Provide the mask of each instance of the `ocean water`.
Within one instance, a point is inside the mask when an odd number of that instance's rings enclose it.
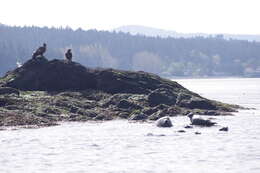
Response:
[[[13,129],[0,131],[0,173],[10,173],[17,172],[21,173],[50,172],[80,173],[87,172],[136,173],[140,172],[151,173],[192,173],[260,173],[260,79],[231,78],[229,79],[192,79],[176,80],[182,85],[191,90],[200,94],[205,97],[229,103],[237,104],[247,107],[255,108],[255,110],[241,110],[233,116],[228,116],[214,117],[213,121],[217,122],[219,126],[208,128],[204,128],[196,127],[192,129],[184,129],[185,125],[189,124],[189,119],[186,117],[171,117],[174,127],[170,128],[158,128],[152,123],[131,123],[125,120],[118,120],[100,123],[86,122],[88,123],[63,123],[59,126],[36,129]],[[222,132],[218,130],[225,126],[229,126],[229,132]],[[185,133],[179,133],[178,130],[185,130]],[[198,136],[194,132],[201,132]]]

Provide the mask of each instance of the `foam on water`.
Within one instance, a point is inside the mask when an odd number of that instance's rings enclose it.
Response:
[[[98,123],[89,122],[85,123],[64,123],[60,126],[37,129],[25,129],[0,131],[0,173],[11,172],[101,172],[175,172],[212,173],[224,172],[231,173],[243,173],[247,172],[260,173],[260,107],[259,103],[260,93],[260,79],[187,79],[177,81],[188,88],[208,98],[255,108],[257,110],[245,110],[241,111],[234,116],[216,117],[213,121],[217,122],[219,126],[208,128],[200,128],[184,129],[185,125],[189,124],[189,119],[186,117],[175,117],[171,118],[175,127],[169,128],[158,128],[152,123],[130,123],[127,121],[121,120]],[[219,127],[228,126],[229,132],[220,132]],[[185,130],[185,133],[179,133],[178,130]],[[195,132],[202,132],[197,136]]]

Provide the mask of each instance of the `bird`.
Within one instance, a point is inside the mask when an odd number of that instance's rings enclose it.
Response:
[[[46,51],[47,47],[46,49],[47,46],[45,42],[43,45],[44,46],[39,47],[33,54],[32,58],[35,58],[40,55],[43,56],[43,55]]]
[[[69,61],[73,60],[72,59],[72,54],[71,49],[68,49],[66,53],[65,54],[66,59]]]
[[[191,123],[191,125],[205,126],[208,127],[213,126],[218,123],[214,122],[213,122],[209,120],[205,120],[200,118],[195,118],[193,119],[194,114],[191,112],[187,115],[190,119]]]

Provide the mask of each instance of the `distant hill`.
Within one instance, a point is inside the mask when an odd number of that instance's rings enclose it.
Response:
[[[175,76],[182,77],[204,77],[247,76],[260,76],[260,42],[251,42],[244,40],[225,39],[219,35],[210,37],[197,36],[184,38],[179,38],[169,37],[165,38],[159,37],[151,37],[139,35],[135,35],[119,32],[115,32],[91,30],[84,30],[80,29],[74,30],[70,28],[26,27],[12,27],[0,24],[0,75],[21,65],[32,57],[32,53],[45,42],[47,45],[46,57],[52,57],[58,59],[64,59],[64,54],[68,48],[72,49],[73,57],[73,61],[80,63],[88,67],[116,68],[117,69],[149,72],[163,76],[171,77]]]
[[[216,34],[196,33],[181,33],[174,31],[160,29],[149,27],[137,25],[129,25],[120,27],[114,29],[114,31],[118,32],[129,33],[133,35],[141,35],[153,37],[157,37],[158,36],[164,38],[170,37],[179,38],[183,37],[184,38],[189,38],[201,36],[204,37],[210,37],[223,36],[223,38],[228,39],[246,40],[251,41],[260,41],[260,35],[248,35],[224,34]]]

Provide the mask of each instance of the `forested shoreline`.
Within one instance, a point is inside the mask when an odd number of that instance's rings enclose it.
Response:
[[[59,59],[63,59],[66,49],[71,48],[73,52],[73,60],[89,67],[100,67],[139,71],[146,71],[164,76],[195,77],[242,76],[255,76],[260,75],[260,42],[251,42],[243,40],[227,40],[220,37],[211,37],[207,38],[203,37],[185,38],[167,38],[139,36],[133,36],[129,34],[104,31],[90,30],[85,31],[81,29],[73,30],[71,28],[23,27],[13,27],[4,25],[0,25],[0,72],[1,76],[6,72],[15,68],[18,64],[23,63],[31,58],[33,51],[43,43],[47,43],[47,48],[46,57],[51,57]]]

